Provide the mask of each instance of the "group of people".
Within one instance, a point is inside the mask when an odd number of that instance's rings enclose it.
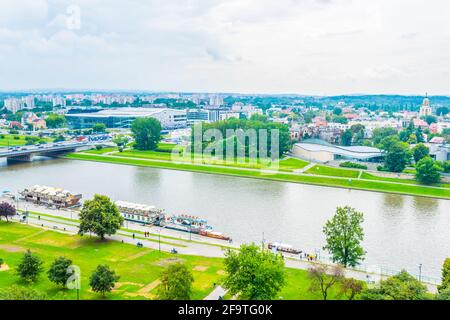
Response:
[[[299,255],[299,256],[301,260],[305,259],[309,262],[317,261],[318,257],[317,254],[314,254],[314,255],[301,252]]]

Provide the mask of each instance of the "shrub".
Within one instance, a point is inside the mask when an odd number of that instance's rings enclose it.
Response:
[[[348,161],[346,162],[340,163],[340,165],[338,166],[345,168],[350,168],[366,170],[369,168],[365,165],[360,164]]]
[[[98,150],[99,151],[103,149],[103,146],[101,145],[97,145],[95,146],[96,150]]]

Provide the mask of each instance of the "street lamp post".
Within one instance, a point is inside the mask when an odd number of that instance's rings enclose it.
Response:
[[[419,264],[419,281],[422,282],[422,264]]]

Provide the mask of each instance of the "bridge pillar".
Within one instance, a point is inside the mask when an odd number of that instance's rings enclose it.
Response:
[[[29,154],[20,156],[13,157],[9,157],[7,158],[7,162],[31,162],[33,158],[33,156],[32,154]]]

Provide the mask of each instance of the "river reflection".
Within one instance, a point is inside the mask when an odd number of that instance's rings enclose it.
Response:
[[[443,260],[450,255],[450,201],[415,197],[285,183],[169,170],[57,159],[51,161],[6,165],[6,161],[0,161],[0,189],[7,188],[17,191],[27,186],[38,184],[62,187],[81,194],[86,200],[96,193],[105,194],[116,200],[123,200],[148,204],[163,208],[169,213],[184,213],[205,217],[217,230],[230,235],[237,242],[261,242],[263,232],[266,240],[285,242],[312,253],[324,246],[323,225],[334,213],[337,206],[351,206],[365,213],[365,239],[363,244],[367,252],[365,264],[383,266],[398,270],[404,268],[416,273],[418,265],[422,263],[424,274],[439,277]]]

